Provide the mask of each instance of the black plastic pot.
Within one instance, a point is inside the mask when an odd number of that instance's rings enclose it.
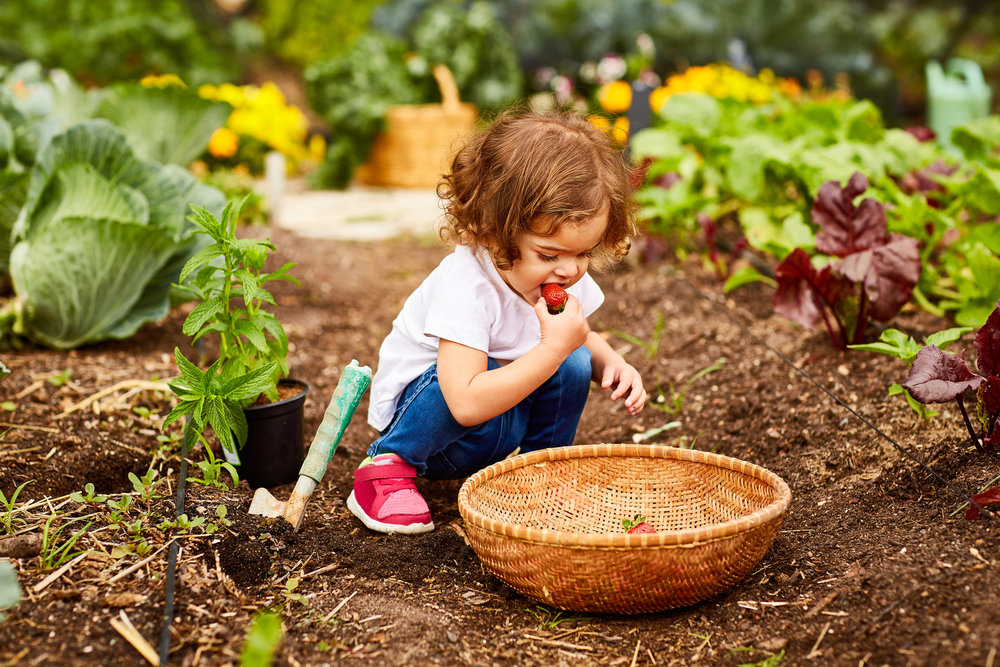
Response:
[[[273,403],[251,406],[244,409],[248,424],[247,442],[239,452],[240,464],[235,466],[241,479],[245,479],[251,488],[272,487],[295,482],[304,459],[304,404],[308,388],[306,382],[290,379],[281,379],[278,385],[298,387],[302,392],[289,398]]]

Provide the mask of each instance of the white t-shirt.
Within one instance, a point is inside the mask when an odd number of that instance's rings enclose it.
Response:
[[[381,432],[391,422],[400,396],[407,385],[437,361],[439,340],[443,338],[482,351],[501,364],[516,360],[541,341],[540,326],[533,307],[505,283],[486,251],[458,245],[453,253],[444,258],[405,302],[388,335],[381,345],[377,369],[372,381],[368,420],[371,426]],[[591,314],[604,302],[603,292],[590,275],[586,274],[567,290],[579,300],[586,316]]]

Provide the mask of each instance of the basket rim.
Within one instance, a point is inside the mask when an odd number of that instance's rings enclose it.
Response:
[[[460,487],[457,504],[464,520],[482,530],[527,542],[553,546],[603,548],[616,548],[642,546],[655,547],[691,547],[714,541],[728,539],[783,517],[791,500],[791,489],[778,475],[758,465],[720,454],[662,445],[640,445],[604,443],[556,447],[518,455],[493,464],[469,477]],[[537,463],[582,458],[595,458],[601,456],[664,458],[689,461],[733,470],[757,479],[777,490],[779,496],[768,505],[745,516],[703,527],[643,534],[599,534],[531,528],[489,518],[469,507],[469,495],[474,488],[502,474]]]

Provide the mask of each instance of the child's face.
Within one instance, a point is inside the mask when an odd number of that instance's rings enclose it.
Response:
[[[527,301],[533,304],[539,298],[542,284],[555,282],[565,288],[580,280],[589,267],[590,252],[601,243],[608,225],[608,214],[606,210],[600,214],[579,223],[561,225],[555,235],[548,236],[526,233],[521,237],[518,246],[520,257],[514,261],[511,269],[499,271],[510,286]]]

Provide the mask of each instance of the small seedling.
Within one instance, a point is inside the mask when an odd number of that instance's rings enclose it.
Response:
[[[24,487],[34,480],[29,480],[18,486],[12,493],[9,500],[0,489],[0,505],[2,505],[4,511],[0,518],[0,527],[2,527],[4,533],[12,533],[19,529],[14,526],[22,526],[27,525],[26,521],[22,519],[13,517],[15,504],[18,496]]]
[[[58,547],[56,543],[60,534],[66,527],[82,518],[71,519],[57,528],[53,528],[53,522],[58,515],[55,511],[47,518],[42,531],[42,545],[39,560],[40,569],[45,570],[55,569],[67,561],[88,551],[84,550],[71,552],[73,546],[94,522],[89,522],[82,528],[74,533]]]
[[[56,387],[60,387],[64,386],[68,383],[72,373],[71,369],[67,368],[47,378],[48,383]]]
[[[95,494],[95,486],[91,483],[86,483],[84,489],[84,493],[74,492],[69,495],[69,498],[75,502],[87,504],[97,508],[108,500],[108,495]]]
[[[207,524],[205,528],[205,532],[211,534],[217,533],[230,526],[234,523],[227,518],[227,509],[225,505],[218,505],[216,509],[217,521]]]
[[[206,459],[196,463],[202,474],[202,478],[188,477],[186,481],[205,485],[216,488],[224,489],[228,488],[225,478],[221,474],[223,470],[229,473],[232,480],[232,485],[235,489],[239,482],[238,474],[234,466],[225,460],[216,458],[211,447],[205,447]]]
[[[581,622],[590,620],[590,617],[581,617],[563,616],[563,610],[552,610],[540,605],[533,608],[524,609],[532,614],[539,622],[539,629],[546,629],[551,630],[555,629],[561,624],[565,622]]]
[[[657,387],[658,397],[651,405],[669,415],[680,414],[687,393],[693,383],[699,379],[722,369],[727,361],[726,357],[721,357],[712,364],[696,372],[682,386],[680,391],[676,391],[672,383],[668,383],[669,398],[664,392],[662,387]]]
[[[10,562],[5,560],[0,562],[0,610],[14,607],[19,603],[22,595],[16,572]],[[5,617],[4,613],[0,611],[0,624],[4,621]]]
[[[190,520],[186,514],[182,514],[171,521],[163,521],[158,525],[158,529],[164,532],[176,532],[182,534],[190,533],[195,528],[205,523],[206,519],[203,517],[198,517]]]
[[[303,605],[308,605],[308,600],[304,595],[294,592],[299,584],[299,579],[292,577],[286,581],[283,594],[284,600],[282,607],[287,607],[290,602],[297,602]]]
[[[748,652],[762,652],[767,654],[767,657],[759,661],[750,663],[742,663],[737,667],[777,667],[782,661],[785,654],[784,649],[777,653],[751,647],[742,647],[730,650],[730,654],[743,651]]]
[[[146,511],[149,513],[152,500],[163,497],[155,492],[157,471],[153,469],[149,469],[145,475],[141,478],[132,472],[128,472],[128,477],[132,484],[135,492],[138,496],[140,502],[146,504]]]
[[[134,501],[133,497],[129,494],[124,494],[120,500],[116,500],[110,499],[106,501],[107,506],[111,511],[107,521],[112,524],[120,524],[124,522],[126,518],[130,516],[130,512]]]
[[[645,355],[646,359],[651,360],[656,357],[663,336],[665,324],[665,318],[663,314],[658,314],[656,324],[652,336],[648,342],[638,337],[626,332],[617,329],[601,326],[616,336],[645,350]]]
[[[132,406],[132,411],[138,416],[144,419],[154,419],[158,417],[158,413],[155,412],[148,407],[139,405],[135,405],[137,406]]]

